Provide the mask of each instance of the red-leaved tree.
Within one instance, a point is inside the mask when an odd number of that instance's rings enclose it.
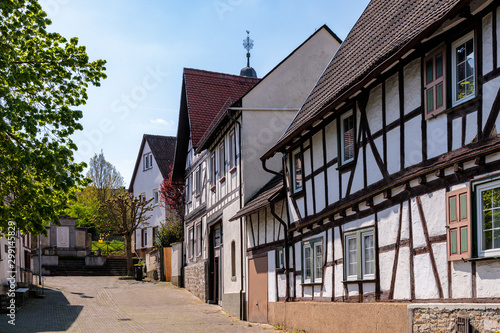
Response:
[[[172,172],[173,168],[171,164],[170,168],[170,172],[167,179],[164,179],[161,185],[160,192],[160,203],[168,212],[176,214],[181,219],[183,218],[184,206],[184,185],[178,184],[172,182]]]

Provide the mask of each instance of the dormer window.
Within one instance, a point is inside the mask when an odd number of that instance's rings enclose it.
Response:
[[[153,158],[152,153],[145,153],[143,157],[143,171],[148,170],[152,168],[152,164]]]

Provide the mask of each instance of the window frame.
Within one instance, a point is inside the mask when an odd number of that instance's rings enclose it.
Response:
[[[303,155],[300,147],[292,151],[291,157],[292,175],[291,179],[292,183],[292,192],[293,194],[301,192],[304,190],[304,166],[303,168],[304,162]],[[296,156],[300,160],[301,164],[299,171],[297,169]],[[298,176],[300,176],[301,187],[297,187],[298,177]]]
[[[376,259],[376,236],[374,226],[368,227],[345,232],[343,236],[344,238],[344,282],[353,281],[371,281],[376,279],[375,273],[377,264]],[[365,242],[365,236],[373,236],[373,273],[366,273],[366,260],[365,249],[366,251]],[[349,240],[356,240],[356,272],[349,271],[351,262],[349,255]]]
[[[477,52],[475,32],[474,29],[458,38],[451,43],[451,80],[452,106],[453,107],[457,106],[476,97],[477,93],[477,65],[476,60]],[[473,71],[474,89],[473,93],[465,97],[458,99],[456,95],[457,93],[457,62],[456,51],[457,47],[463,44],[466,44],[472,38],[474,68]]]
[[[276,268],[279,269],[283,269],[285,268],[284,263],[284,248],[281,247],[276,249]]]
[[[191,225],[191,227],[188,227],[188,257],[189,259],[193,259],[194,257],[194,229]]]
[[[339,157],[338,162],[339,160],[339,166],[347,165],[354,162],[356,153],[356,123],[355,108],[351,108],[343,113],[338,119],[339,123],[337,128],[339,129],[339,141],[338,145],[339,153],[338,152]],[[348,159],[345,158],[345,138],[344,123],[344,119],[352,117],[353,126],[352,129],[353,133],[352,134],[352,149],[353,149],[352,153],[352,157]]]
[[[500,188],[500,179],[497,175],[497,177],[487,179],[473,183],[474,198],[475,210],[474,216],[475,218],[474,228],[476,232],[474,239],[477,257],[480,258],[496,257],[500,256],[500,247],[496,248],[494,247],[491,249],[483,249],[483,228],[482,207],[481,200],[482,202],[481,194],[482,192],[493,189]],[[500,234],[500,228],[493,228],[492,231],[497,230]],[[492,223],[492,228],[494,225]]]
[[[225,142],[223,140],[218,147],[219,153],[219,181],[222,182],[225,180],[226,166],[225,146]]]
[[[153,202],[154,206],[160,205],[159,204],[159,193],[158,189],[153,189]]]
[[[434,117],[441,113],[447,109],[447,93],[448,75],[447,68],[448,58],[446,45],[442,44],[429,53],[424,59],[424,66],[423,70],[424,76],[424,87],[423,91],[424,97],[424,111],[426,120]],[[438,86],[442,86],[442,105],[437,105],[438,92],[437,94]],[[437,59],[441,54],[441,75],[438,75]],[[429,81],[427,65],[431,62],[432,70],[432,79]],[[428,91],[432,91],[432,109],[428,110],[429,100]]]
[[[202,225],[200,221],[199,223],[197,223],[195,227],[196,231],[196,256],[198,257],[202,255]]]
[[[216,154],[214,153],[213,152],[210,156],[210,182],[211,186],[215,187],[217,178],[217,171]]]
[[[152,169],[152,153],[150,152],[143,154],[143,171],[146,171]]]
[[[201,192],[201,165],[198,165],[195,171],[194,172],[194,180],[193,193],[195,197],[196,197],[200,196]]]
[[[323,237],[303,241],[301,245],[302,249],[302,284],[306,285],[321,284],[323,281],[323,271],[324,267],[323,260],[324,262],[323,245]],[[306,249],[310,249],[310,277],[306,277],[307,272],[306,267],[306,258],[305,253]],[[321,254],[321,263],[318,264],[317,259],[318,247]],[[317,277],[319,270],[321,270],[321,276]]]
[[[234,168],[236,168],[236,137],[234,129],[229,133],[229,165],[230,171],[233,171]]]

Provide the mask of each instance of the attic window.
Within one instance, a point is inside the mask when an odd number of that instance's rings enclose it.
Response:
[[[143,171],[148,170],[152,168],[152,159],[153,161],[152,153],[147,153],[143,155]]]

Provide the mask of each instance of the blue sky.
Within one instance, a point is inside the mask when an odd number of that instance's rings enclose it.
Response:
[[[58,32],[67,38],[78,37],[81,45],[85,45],[90,59],[106,59],[107,77],[99,88],[90,87],[88,104],[81,108],[85,114],[82,123],[85,129],[72,137],[79,148],[75,156],[77,161],[87,161],[102,149],[107,160],[117,167],[124,178],[127,186],[131,178],[143,133],[176,136],[182,77],[182,71],[184,67],[236,74],[246,65],[246,52],[241,45],[248,29],[254,42],[250,64],[261,78],[320,27],[325,23],[343,40],[370,0],[333,0],[327,1],[311,0],[306,2],[295,0],[193,0],[189,1],[169,0],[39,0],[53,23],[49,30]]]

